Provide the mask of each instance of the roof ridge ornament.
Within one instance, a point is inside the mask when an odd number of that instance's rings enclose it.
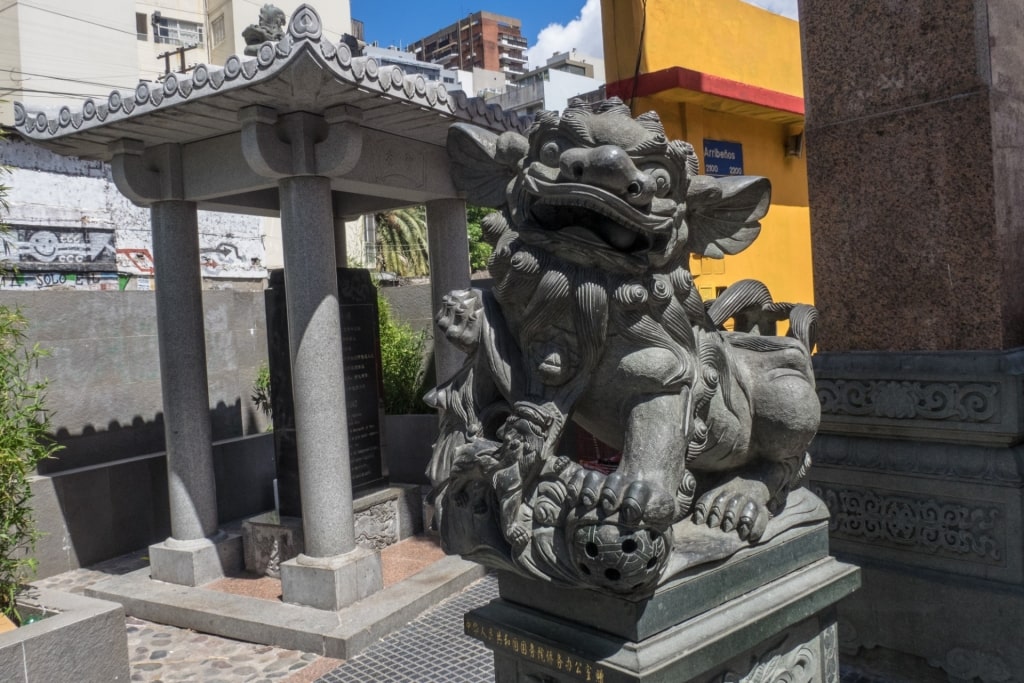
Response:
[[[302,4],[294,12],[288,24],[288,34],[294,40],[308,40],[317,41],[321,39],[322,33],[322,25],[320,17],[316,10],[308,4]]]

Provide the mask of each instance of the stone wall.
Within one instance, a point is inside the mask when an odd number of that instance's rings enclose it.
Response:
[[[164,444],[154,293],[148,292],[53,292],[0,292],[1,304],[19,307],[29,320],[29,339],[47,349],[50,355],[39,363],[39,375],[50,380],[47,397],[53,428],[64,449],[52,460],[42,463],[39,469],[44,474],[163,451]],[[251,401],[252,386],[260,364],[266,360],[266,341],[262,292],[205,291],[204,296],[208,368],[210,386],[209,403],[215,441],[263,432],[267,423]]]

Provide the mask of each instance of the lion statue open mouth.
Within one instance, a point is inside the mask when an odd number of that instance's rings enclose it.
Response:
[[[515,133],[494,134],[463,123],[451,127],[448,142],[455,182],[470,202],[502,209],[484,219],[484,234],[494,248],[489,268],[495,283],[491,292],[468,290],[449,293],[436,319],[441,332],[469,356],[461,372],[427,396],[443,417],[429,472],[445,550],[538,578],[623,593],[650,590],[664,575],[673,549],[695,533],[731,538],[728,552],[759,541],[810,463],[805,452],[821,417],[810,362],[816,313],[810,305],[774,303],[763,284],[745,279],[708,304],[701,300],[688,267],[691,253],[718,258],[744,250],[756,237],[770,201],[770,183],[762,177],[701,177],[692,145],[669,139],[655,113],[634,117],[614,98],[593,106],[575,102],[561,115],[541,111],[527,138]],[[623,454],[618,470],[608,475],[585,468],[557,449],[570,419]],[[789,337],[774,336],[777,321],[789,322]]]

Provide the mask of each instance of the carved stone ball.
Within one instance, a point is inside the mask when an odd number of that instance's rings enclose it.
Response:
[[[617,592],[631,592],[656,581],[667,559],[670,545],[663,534],[653,529],[635,529],[612,523],[600,523],[578,527],[573,534],[573,557],[576,569],[584,582]]]

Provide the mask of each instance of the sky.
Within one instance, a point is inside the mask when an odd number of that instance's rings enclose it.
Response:
[[[584,55],[601,58],[603,54],[601,31],[600,0],[474,0],[471,4],[461,0],[435,0],[431,3],[420,0],[394,0],[385,3],[380,0],[350,0],[352,18],[363,21],[367,42],[377,41],[381,46],[404,46],[477,11],[484,10],[521,19],[522,31],[530,46],[528,53],[531,68],[542,65],[553,53],[575,48]],[[797,0],[743,0],[749,3],[793,19],[797,18]]]

